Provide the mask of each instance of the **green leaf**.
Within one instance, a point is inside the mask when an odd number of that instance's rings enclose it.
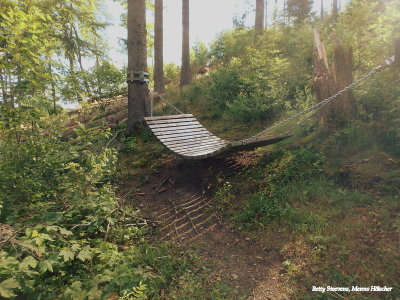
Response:
[[[13,291],[13,289],[19,288],[20,286],[18,282],[13,278],[9,278],[0,283],[0,296],[1,296],[5,298],[11,298],[16,296]]]
[[[81,250],[77,256],[77,258],[81,260],[81,261],[90,260],[92,258],[91,251],[87,249],[82,249],[84,250]]]
[[[31,256],[28,256],[27,258],[26,256],[20,264],[20,268],[23,269],[29,269],[29,267],[35,268],[37,266],[37,262],[36,259]]]
[[[66,262],[70,260],[73,260],[74,258],[74,253],[72,251],[66,250],[61,250],[59,254],[59,257],[63,257],[65,263]]]
[[[46,272],[47,271],[53,272],[53,270],[52,263],[50,261],[46,260],[42,261],[39,264],[40,271],[42,274]]]
[[[60,234],[69,236],[73,235],[73,232],[70,231],[64,228],[61,228],[60,226],[59,230]]]

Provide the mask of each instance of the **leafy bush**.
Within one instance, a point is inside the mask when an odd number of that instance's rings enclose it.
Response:
[[[72,133],[61,128],[66,119],[61,116],[49,118],[42,110],[26,111],[16,108],[0,126],[0,188],[2,192],[0,196],[0,236],[2,242],[0,246],[0,298],[47,299],[107,299],[120,296],[127,299],[153,299],[157,297],[160,289],[170,287],[176,278],[184,275],[190,266],[191,259],[167,245],[147,246],[145,237],[146,228],[136,210],[124,206],[122,201],[116,197],[111,181],[114,176],[117,159],[116,150],[108,147],[110,131],[101,127],[86,128],[82,124]],[[127,147],[135,141],[127,139]]]

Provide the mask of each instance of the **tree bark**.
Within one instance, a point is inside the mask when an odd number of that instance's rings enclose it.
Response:
[[[323,1],[325,0],[321,0],[321,8],[320,17],[323,18],[324,18],[324,10]]]
[[[165,88],[163,66],[163,0],[155,0],[155,31],[154,50],[155,54],[154,73],[154,88],[156,92],[161,93],[165,93]]]
[[[394,47],[395,59],[394,64],[397,68],[398,67],[400,66],[400,38],[396,38],[398,39],[395,39],[394,43]]]
[[[146,12],[145,0],[128,0],[128,18],[127,22],[128,28],[128,73],[141,71],[147,72],[147,58],[146,35]],[[148,84],[135,81],[128,81],[128,111],[127,134],[132,135],[136,133],[142,126],[143,117],[150,115],[149,94]]]
[[[349,48],[344,47],[342,41],[335,37],[334,36],[335,44],[334,55],[333,72],[337,91],[341,90],[353,82],[353,50],[350,46]],[[338,97],[337,102],[337,107],[336,111],[341,117],[338,121],[347,122],[356,112],[356,107],[352,90],[348,90]]]
[[[267,30],[268,23],[267,25],[268,19],[268,0],[265,0],[265,5],[264,3],[265,9],[264,24],[264,29]]]
[[[314,69],[314,88],[318,102],[328,98],[340,90],[352,83],[352,55],[353,53],[351,48],[345,49],[341,41],[334,37],[336,45],[334,51],[334,62],[332,70],[329,66],[324,45],[321,41],[318,31],[314,29],[314,53],[313,57]],[[347,91],[333,100],[330,104],[326,105],[321,116],[321,122],[327,131],[331,131],[346,124],[355,113],[356,109],[353,95],[351,91]]]
[[[332,16],[333,20],[336,21],[338,16],[338,5],[337,0],[333,0]]]
[[[182,63],[181,68],[180,85],[181,87],[190,83],[191,82],[190,61],[189,37],[189,0],[182,0]]]
[[[263,33],[264,25],[264,0],[256,0],[256,5],[255,24],[255,33],[257,37]]]

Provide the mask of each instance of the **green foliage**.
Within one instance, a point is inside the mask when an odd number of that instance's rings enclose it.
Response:
[[[93,57],[100,58],[105,56],[104,46],[99,32],[106,26],[101,20],[99,8],[100,0],[85,1],[81,0],[74,1],[66,5],[65,1],[53,0],[11,1],[7,0],[0,6],[0,68],[2,75],[0,81],[5,102],[9,102],[13,105],[26,101],[27,96],[37,100],[42,97],[46,99],[51,98],[54,103],[59,100],[59,94],[69,101],[79,101],[88,97],[91,93],[89,85],[90,77],[94,76],[99,79],[98,74],[90,74],[83,69],[82,63],[83,57]],[[70,63],[67,69],[62,63],[65,59]],[[110,75],[106,78],[99,78],[110,80]],[[79,64],[79,72],[75,66]],[[104,84],[110,84],[106,80]]]
[[[165,84],[168,85],[177,85],[179,84],[180,76],[180,67],[172,63],[170,63],[164,65],[164,70]]]
[[[272,221],[278,220],[295,225],[312,222],[312,216],[302,215],[291,206],[291,202],[299,196],[298,192],[304,190],[308,183],[313,182],[318,179],[323,175],[322,171],[323,165],[320,157],[310,150],[298,150],[296,151],[277,151],[266,156],[261,162],[262,169],[260,169],[256,176],[260,176],[259,181],[261,186],[260,191],[248,196],[242,212],[237,219],[242,223],[251,225],[260,224],[266,225]]]
[[[314,101],[308,79],[310,75],[311,63],[312,44],[307,37],[311,35],[311,27],[304,25],[295,29],[280,30],[273,28],[268,31],[265,36],[261,37],[256,44],[249,42],[252,37],[251,32],[242,28],[238,28],[233,31],[223,33],[211,46],[210,52],[213,70],[210,75],[193,84],[193,88],[198,88],[197,95],[201,100],[201,95],[207,94],[207,102],[204,106],[210,111],[217,112],[216,116],[224,115],[237,121],[246,122],[253,122],[271,120],[275,119],[286,109],[294,109],[303,108]]]
[[[198,71],[202,68],[206,67],[209,65],[211,56],[209,50],[205,44],[205,43],[197,41],[193,47],[190,57],[190,63],[192,74],[192,75],[196,75]]]
[[[304,22],[308,19],[310,18],[312,8],[314,0],[306,0],[308,1],[300,0],[288,0],[288,13],[296,26]]]
[[[0,294],[2,298],[47,299],[107,299],[116,295],[124,299],[153,299],[158,297],[160,290],[174,286],[173,282],[186,274],[193,264],[192,258],[167,245],[148,246],[146,236],[147,230],[139,214],[132,208],[125,207],[116,194],[110,180],[116,175],[117,151],[109,147],[110,131],[101,126],[89,128],[80,123],[72,134],[61,127],[66,120],[64,116],[49,116],[44,110],[16,108],[0,126],[0,189],[1,219],[0,234],[3,242],[0,252]],[[136,145],[134,140],[126,139],[127,147]],[[182,286],[177,293],[186,293],[187,287]]]

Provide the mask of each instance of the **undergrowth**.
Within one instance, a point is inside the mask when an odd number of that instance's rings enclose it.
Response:
[[[197,263],[196,256],[169,244],[156,243],[148,244],[148,227],[136,209],[127,205],[117,196],[113,183],[117,174],[118,150],[121,154],[138,151],[140,155],[140,141],[122,136],[118,138],[110,130],[100,126],[86,127],[81,123],[74,132],[63,129],[62,125],[65,120],[64,116],[50,117],[40,111],[33,120],[31,114],[20,114],[18,119],[8,118],[8,122],[1,125],[0,156],[0,205],[1,209],[0,220],[0,298],[47,299],[134,299],[159,299],[169,295],[176,297],[202,298],[212,294],[217,298],[227,292],[209,284],[205,290],[203,282],[209,272]],[[139,168],[148,163],[149,155],[145,161],[135,162]],[[138,139],[152,139],[144,134]],[[114,147],[119,138],[119,149]],[[151,155],[158,155],[156,150]]]

